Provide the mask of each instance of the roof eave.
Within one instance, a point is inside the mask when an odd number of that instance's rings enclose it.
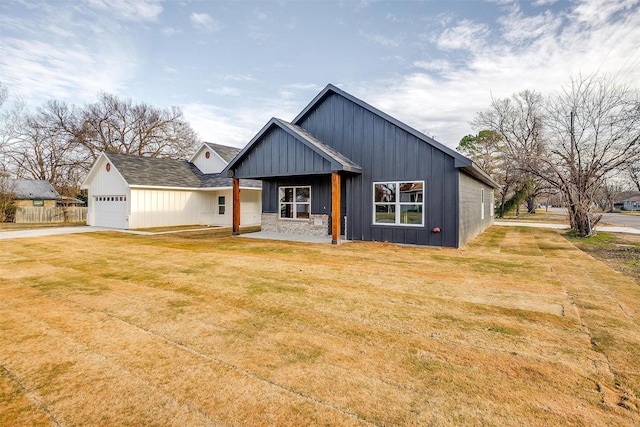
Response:
[[[474,163],[473,162],[469,165],[455,166],[463,170],[472,176],[490,186],[494,189],[500,188],[500,185],[488,174]]]
[[[334,93],[345,98],[376,115],[388,121],[401,129],[433,146],[443,152],[453,157],[457,160],[464,161],[470,160],[460,153],[433,139],[395,118],[331,84],[328,84],[294,119],[291,123],[297,125],[318,103],[330,93]]]

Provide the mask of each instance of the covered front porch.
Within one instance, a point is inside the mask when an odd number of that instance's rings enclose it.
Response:
[[[341,222],[345,211],[345,189],[344,180],[349,176],[362,173],[362,169],[352,161],[325,144],[300,127],[278,119],[273,118],[229,164],[225,170],[232,179],[233,185],[233,234],[239,236],[241,201],[240,179],[248,178],[262,180],[262,222],[263,232],[280,234],[330,236],[332,244],[339,244],[344,226]]]

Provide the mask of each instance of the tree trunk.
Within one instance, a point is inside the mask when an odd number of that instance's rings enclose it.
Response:
[[[587,204],[579,203],[574,203],[570,202],[568,210],[569,212],[570,226],[577,234],[583,237],[588,237],[592,235],[593,229],[592,230],[593,225],[591,219],[590,211]]]
[[[527,210],[529,214],[535,214],[536,212],[536,203],[535,196],[533,195],[531,195],[527,197]]]

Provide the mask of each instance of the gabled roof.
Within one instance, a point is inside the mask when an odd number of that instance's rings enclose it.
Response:
[[[345,98],[364,109],[386,120],[401,129],[421,140],[431,145],[435,148],[449,155],[455,159],[455,167],[463,169],[466,172],[494,188],[500,187],[486,172],[473,163],[473,161],[460,153],[433,139],[389,115],[331,84],[329,84],[291,121],[295,125],[299,125],[316,106],[323,102],[326,98],[332,94],[336,94]]]
[[[33,199],[40,200],[60,200],[60,195],[48,181],[44,180],[36,180],[17,179],[13,180],[9,180],[9,188],[14,195],[15,198],[19,200],[29,200]]]
[[[207,174],[203,176],[201,188],[232,188],[232,178],[227,177],[220,174]],[[240,179],[240,188],[262,188],[262,182],[258,180],[250,179]]]
[[[179,160],[163,158],[147,157],[140,156],[107,152],[105,156],[120,173],[127,183],[131,186],[147,186],[170,187],[196,188],[200,187],[201,181],[200,176],[202,175],[194,165],[184,160]]]
[[[269,131],[275,127],[283,130],[293,137],[299,142],[306,146],[316,153],[321,157],[331,163],[331,169],[334,171],[344,171],[358,173],[362,172],[361,167],[343,155],[314,137],[301,127],[277,118],[272,118],[258,133],[236,156],[221,173],[224,174],[231,170],[252,148]]]
[[[209,142],[205,142],[205,144],[218,154],[224,160],[228,163],[240,152],[240,149],[235,147],[226,146]]]
[[[203,174],[195,165],[188,161],[163,158],[146,157],[128,154],[106,152],[101,154],[119,173],[129,186],[136,187],[155,187],[199,189],[226,187],[232,188],[232,180],[220,174]],[[248,188],[261,188],[261,181],[243,179],[240,183],[241,187]],[[84,189],[99,162],[96,161],[83,185]]]
[[[209,142],[203,142],[201,146],[194,154],[189,161],[193,162],[194,159],[200,152],[205,147],[211,151],[217,154],[224,162],[228,163],[240,152],[239,148],[217,144]]]

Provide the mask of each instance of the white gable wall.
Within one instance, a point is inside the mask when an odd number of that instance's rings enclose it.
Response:
[[[113,196],[125,196],[127,201],[131,198],[128,184],[112,164],[109,171],[106,170],[106,165],[110,162],[103,156],[98,159],[98,162],[95,167],[95,172],[90,182],[86,183],[86,187],[88,190],[88,204],[87,225],[101,225],[96,223],[96,197]],[[123,213],[124,218],[117,218],[116,222],[126,226],[126,216],[128,213],[128,204]]]
[[[205,174],[218,173],[222,171],[226,167],[227,163],[213,150],[204,145],[201,148],[192,159],[191,161],[199,170]],[[206,158],[206,153],[209,153],[209,159]]]

